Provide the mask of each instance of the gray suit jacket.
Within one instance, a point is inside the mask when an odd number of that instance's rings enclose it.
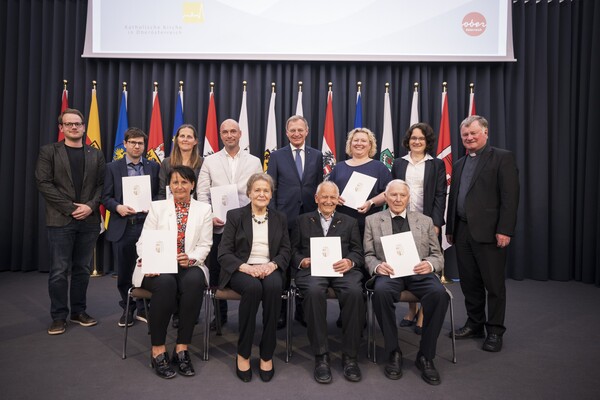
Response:
[[[75,200],[75,190],[72,179],[70,165],[64,141],[44,145],[40,150],[35,172],[38,189],[46,201],[46,225],[58,227],[65,226],[73,220],[71,213],[77,208],[74,204]],[[105,174],[105,160],[103,154],[98,150],[88,145],[84,145],[84,157],[85,163],[80,202],[87,205],[92,209],[92,213],[84,220],[89,223],[100,223],[99,207]]]
[[[218,152],[210,155],[205,158],[199,174],[197,192],[198,201],[211,205],[211,199],[210,188],[220,186],[234,184],[237,186],[239,205],[242,207],[248,204],[249,200],[246,194],[246,187],[249,177],[254,174],[263,172],[262,166],[260,160],[256,157],[244,151],[240,150],[239,158],[234,178],[232,178],[226,151],[224,148]],[[224,228],[215,229],[215,233],[222,233]]]
[[[420,258],[430,262],[436,272],[440,272],[444,264],[444,259],[434,227],[433,223],[431,218],[417,212],[407,211],[407,218]],[[388,209],[366,217],[364,239],[365,263],[370,274],[373,275],[375,269],[381,262],[386,261],[381,241],[381,237],[393,234],[391,215]]]

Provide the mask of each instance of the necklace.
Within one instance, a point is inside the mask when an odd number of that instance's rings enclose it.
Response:
[[[254,222],[260,225],[261,224],[265,223],[268,219],[268,209],[265,214],[264,219],[261,220],[257,219],[254,213],[252,213],[252,218]]]

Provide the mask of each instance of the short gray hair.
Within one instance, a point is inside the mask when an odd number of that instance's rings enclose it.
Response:
[[[266,181],[269,185],[272,193],[274,192],[274,183],[272,177],[266,173],[256,173],[252,175],[248,178],[247,184],[247,188],[246,195],[249,197],[252,187],[254,183],[260,180]]]
[[[386,185],[385,192],[387,194],[392,184],[400,184],[405,185],[410,195],[410,187],[406,181],[399,179],[393,179]]]
[[[337,195],[339,196],[340,193],[339,188],[335,182],[331,181],[322,181],[317,187],[315,194],[318,194],[323,187],[326,186],[330,186],[334,187]]]
[[[487,131],[488,129],[488,122],[484,117],[477,115],[471,115],[464,119],[461,123],[459,129],[470,126],[473,122],[478,122],[481,127]]]

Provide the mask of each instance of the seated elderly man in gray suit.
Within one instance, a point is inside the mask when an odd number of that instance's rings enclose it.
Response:
[[[399,347],[394,303],[399,301],[401,291],[408,290],[420,299],[424,312],[423,333],[415,364],[421,370],[423,379],[433,386],[441,383],[440,376],[433,363],[436,352],[437,341],[449,303],[449,298],[436,273],[442,270],[444,260],[431,218],[417,212],[407,211],[410,195],[410,188],[404,181],[397,179],[392,181],[386,186],[385,197],[388,209],[367,217],[364,238],[365,264],[373,277],[368,283],[374,290],[373,301],[374,311],[384,336],[385,348],[389,355],[389,360],[384,370],[386,376],[390,379],[400,379],[402,375],[402,354]],[[393,267],[387,263],[381,241],[381,237],[411,231],[421,261],[413,269],[414,275],[395,278],[390,277],[394,272]]]

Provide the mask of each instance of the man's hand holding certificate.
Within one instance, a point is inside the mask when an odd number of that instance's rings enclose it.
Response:
[[[384,252],[387,264],[393,268],[393,274],[389,274],[391,278],[394,278],[413,275],[416,273],[415,268],[421,262],[412,233],[410,231],[381,237],[381,242]]]
[[[343,276],[343,273],[337,272],[334,269],[334,265],[342,259],[341,241],[340,237],[310,237],[311,273],[312,276],[331,277],[336,277]]]
[[[138,212],[149,211],[152,200],[150,175],[142,175],[140,176],[130,176],[122,178],[123,198],[123,204],[128,206]]]

